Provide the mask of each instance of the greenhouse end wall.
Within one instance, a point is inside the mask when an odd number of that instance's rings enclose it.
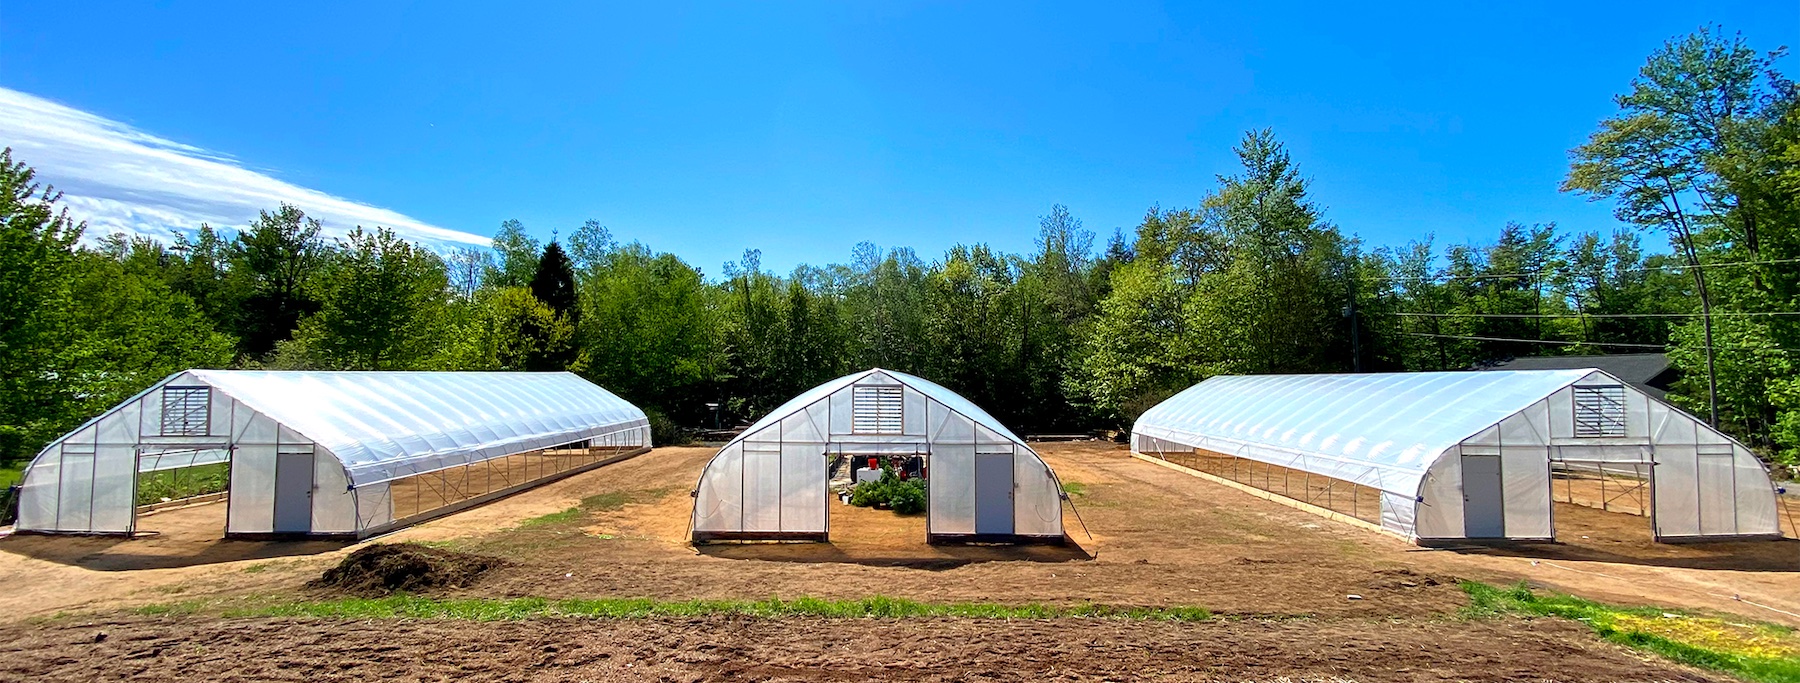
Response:
[[[906,374],[877,369],[842,377],[809,390],[770,413],[723,448],[706,464],[695,490],[692,536],[696,542],[731,540],[827,540],[829,533],[828,458],[847,454],[922,453],[928,465],[927,541],[990,540],[1021,542],[1060,542],[1063,537],[1060,483],[1039,456],[972,403],[942,387]],[[1003,502],[1008,514],[977,519],[996,500],[979,498],[980,485],[977,462],[987,461],[990,478],[999,477],[998,456],[1007,458],[1006,474],[1010,479],[1010,498]],[[858,403],[859,390],[866,399],[890,391],[880,410]]]

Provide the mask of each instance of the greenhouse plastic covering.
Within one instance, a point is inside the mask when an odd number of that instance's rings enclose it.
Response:
[[[1199,449],[1321,475],[1381,490],[1381,527],[1413,538],[1554,538],[1550,488],[1552,467],[1654,469],[1655,526],[1658,538],[1778,535],[1773,488],[1765,469],[1748,449],[1690,415],[1596,369],[1313,375],[1219,376],[1207,379],[1143,413],[1133,428],[1133,450],[1145,454],[1175,453]],[[1498,483],[1469,494],[1461,463],[1471,458],[1498,458]],[[1612,411],[1607,433],[1584,433],[1576,425],[1577,412],[1591,419],[1602,408]],[[1590,397],[1604,392],[1613,398],[1576,403],[1577,392]]]
[[[457,372],[318,372],[193,370],[189,374],[329,450],[342,463],[353,485],[361,486],[524,451],[580,441],[630,425],[648,424],[643,411],[604,389],[571,373]]]
[[[725,445],[707,465],[695,490],[694,530],[698,536],[819,535],[828,534],[827,455],[928,454],[929,479],[927,533],[935,538],[961,535],[1055,537],[1062,536],[1060,486],[1048,467],[1026,443],[983,409],[949,389],[910,374],[877,368],[841,377],[808,390],[770,412]],[[987,483],[986,494],[978,490],[978,481]],[[888,423],[858,422],[886,418]]]
[[[1341,465],[1337,478],[1409,497],[1416,495],[1427,468],[1449,448],[1590,374],[1591,370],[1302,375],[1218,376],[1205,380],[1145,412],[1134,426],[1135,433],[1235,455],[1241,445],[1260,446],[1291,453],[1322,456]]]
[[[945,387],[908,373],[883,369],[874,369],[838,378],[812,388],[778,407],[746,429],[736,440],[743,440],[746,436],[760,432],[803,408],[858,382],[873,374],[881,374],[893,377],[901,383],[948,408],[972,419],[1006,439],[1021,444],[1025,442],[984,410],[964,397]]]

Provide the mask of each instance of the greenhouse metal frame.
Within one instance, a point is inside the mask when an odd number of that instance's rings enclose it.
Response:
[[[1609,509],[1633,505],[1647,517],[1658,542],[1781,538],[1776,490],[1765,467],[1748,448],[1689,414],[1597,369],[1569,370],[1240,376],[1214,376],[1146,411],[1134,424],[1131,441],[1134,454],[1304,502],[1319,512],[1363,520],[1384,530],[1425,545],[1476,540],[1554,540],[1553,489],[1567,488],[1569,501]],[[1573,489],[1574,476],[1598,477],[1598,500],[1579,500]]]
[[[572,373],[454,372],[323,372],[192,370],[172,375],[46,446],[24,471],[17,530],[28,533],[131,534],[136,532],[139,481],[147,473],[229,462],[225,535],[234,538],[289,537],[367,537],[465,508],[646,451],[652,445],[644,411]]]
[[[1063,543],[1065,538],[1062,522],[1062,486],[1049,466],[1020,438],[979,407],[945,387],[906,373],[876,368],[826,382],[776,408],[721,448],[705,467],[694,491],[695,505],[691,526],[693,542],[760,540],[829,541],[828,460],[840,456],[923,455],[927,461],[927,542]]]

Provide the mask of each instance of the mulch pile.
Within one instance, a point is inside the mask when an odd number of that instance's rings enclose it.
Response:
[[[317,579],[309,583],[309,587],[334,590],[358,596],[377,597],[399,592],[413,592],[441,588],[459,588],[471,585],[485,572],[504,565],[504,561],[497,558],[410,543],[373,545],[357,550]]]

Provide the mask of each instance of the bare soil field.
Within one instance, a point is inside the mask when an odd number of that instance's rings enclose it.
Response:
[[[1609,680],[1694,679],[1695,672],[1602,643],[1583,627],[1553,620],[1462,620],[1455,615],[1468,603],[1456,580],[1536,584],[1604,601],[1708,609],[1800,626],[1800,541],[1665,546],[1651,542],[1645,518],[1572,505],[1557,506],[1559,543],[1427,550],[1134,459],[1114,443],[1054,443],[1039,448],[1069,488],[1079,517],[1064,509],[1070,547],[926,546],[922,518],[833,504],[830,544],[688,545],[692,487],[711,449],[666,447],[373,541],[424,541],[505,560],[471,585],[431,591],[446,597],[733,599],[902,597],[925,602],[969,602],[1197,606],[1234,618],[1193,624],[1069,619],[1012,622],[976,619],[837,620],[732,618],[601,620],[539,619],[525,622],[373,621],[127,616],[122,607],[197,600],[223,604],[340,597],[306,584],[364,544],[222,541],[224,505],[206,505],[141,516],[139,527],[157,533],[138,539],[16,537],[0,539],[1,678],[63,680],[129,677],[265,680],[364,679],[378,673],[416,680],[581,679],[758,680],[1032,678],[1274,679],[1285,676],[1373,680],[1502,679]]]
[[[884,620],[757,619],[716,617],[703,619],[602,621],[549,619],[520,622],[421,621],[404,623],[255,619],[230,620],[125,618],[26,631],[0,630],[0,679],[87,683],[98,680],[312,681],[327,680],[482,681],[807,681],[1276,680],[1387,681],[1701,681],[1722,679],[1660,662],[1597,641],[1581,626],[1556,620],[1501,620],[1476,622],[1336,620],[1322,621],[1220,621],[1192,624],[1082,620],[995,621],[978,619]]]

